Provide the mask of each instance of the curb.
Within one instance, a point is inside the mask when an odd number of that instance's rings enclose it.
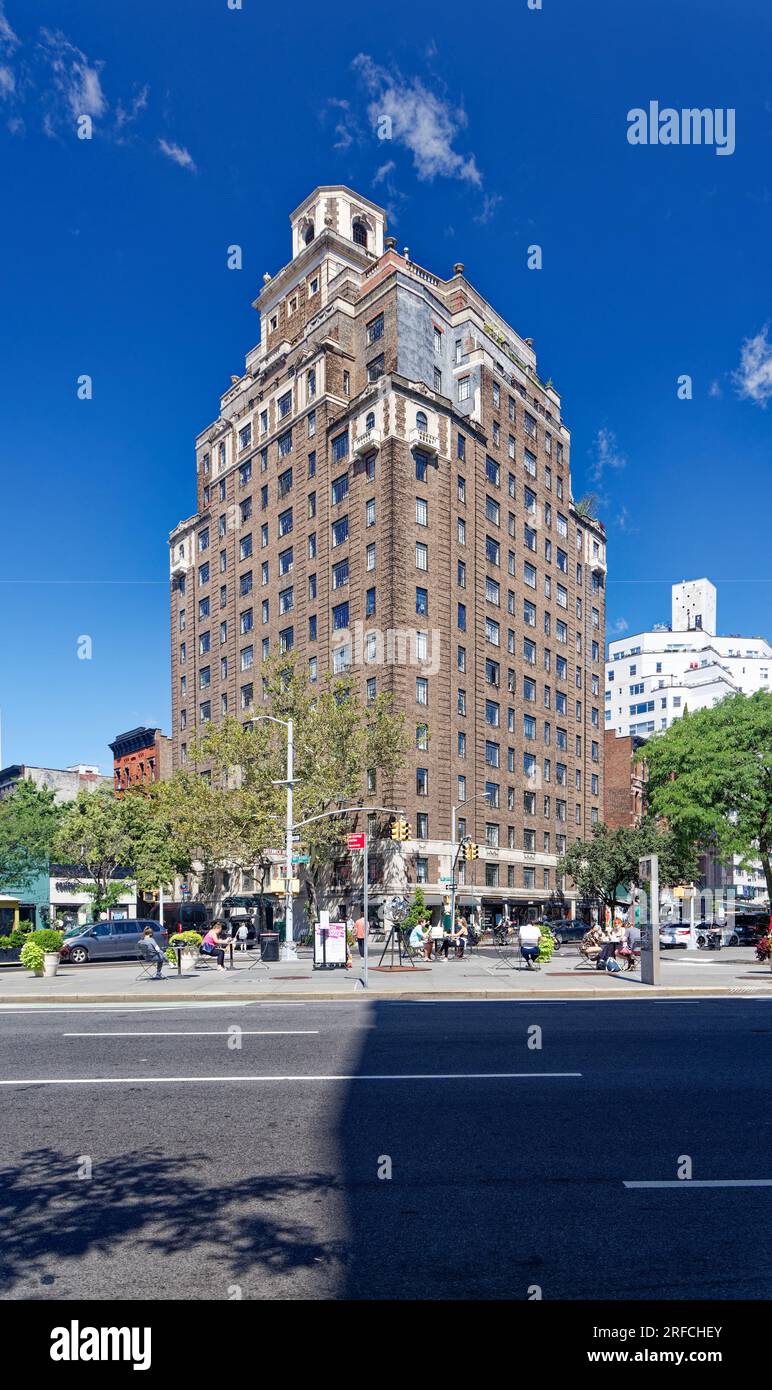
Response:
[[[325,1002],[379,1001],[452,1002],[456,1000],[537,1001],[615,998],[644,999],[698,997],[742,998],[758,993],[759,985],[754,982],[744,986],[668,986],[630,987],[622,995],[615,993],[612,997],[607,987],[584,988],[567,991],[517,990],[469,990],[420,992],[399,990],[385,991],[358,989],[349,993],[326,991],[289,992],[178,994],[171,997],[169,993],[156,992],[144,995],[115,993],[54,995],[41,999],[0,994],[0,1005],[30,1005],[36,1009],[63,1004],[91,1004],[122,1003],[140,1005],[147,1003],[272,1002],[292,1001]]]

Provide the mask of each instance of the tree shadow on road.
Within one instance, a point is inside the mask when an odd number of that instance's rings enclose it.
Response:
[[[132,1246],[141,1262],[188,1253],[202,1260],[202,1282],[212,1289],[212,1263],[221,1265],[224,1283],[250,1275],[290,1275],[337,1260],[342,1253],[333,1242],[319,1240],[312,1227],[287,1217],[295,1203],[314,1198],[336,1186],[335,1176],[320,1172],[291,1175],[255,1174],[223,1185],[222,1173],[212,1171],[211,1154],[186,1154],[183,1164],[149,1147],[95,1162],[92,1177],[77,1178],[82,1156],[42,1147],[24,1154],[17,1165],[0,1168],[0,1295],[13,1298],[16,1281],[53,1282],[47,1272],[62,1262],[97,1255],[114,1257],[119,1246]],[[143,1296],[140,1288],[132,1296]]]

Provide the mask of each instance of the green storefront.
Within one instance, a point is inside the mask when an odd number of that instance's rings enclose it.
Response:
[[[45,870],[31,875],[22,884],[0,883],[0,934],[6,935],[21,925],[30,924],[37,929],[48,925],[49,907],[49,878],[47,864]]]

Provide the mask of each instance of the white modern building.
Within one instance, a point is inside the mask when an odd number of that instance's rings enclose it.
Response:
[[[651,630],[610,642],[606,667],[605,706],[605,727],[618,735],[645,736],[666,728],[683,713],[714,705],[726,697],[739,692],[749,695],[760,689],[771,689],[772,647],[761,637],[721,636],[716,633],[717,595],[715,587],[707,578],[672,585],[672,611],[670,624],[656,624]]]
[[[764,638],[717,634],[717,590],[707,578],[673,584],[671,592],[671,622],[657,624],[650,630],[610,642],[605,673],[605,727],[620,737],[627,735],[645,738],[668,727],[685,712],[712,706],[731,695],[771,689],[772,648]],[[738,899],[766,898],[766,882],[760,864],[741,870],[738,860],[727,866],[707,857],[703,863],[703,886],[718,889],[734,886]]]

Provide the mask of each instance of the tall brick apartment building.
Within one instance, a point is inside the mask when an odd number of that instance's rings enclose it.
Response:
[[[568,430],[562,421],[559,395],[537,374],[535,352],[472,286],[459,263],[445,281],[397,253],[381,208],[341,185],[316,188],[291,215],[292,258],[274,277],[267,276],[254,306],[260,315],[260,343],[247,354],[245,371],[221,397],[219,416],[196,440],[197,511],[170,534],[174,767],[185,763],[189,742],[206,720],[247,716],[262,703],[261,661],[269,651],[295,649],[314,680],[330,669],[350,672],[367,699],[388,690],[407,719],[413,749],[402,771],[367,786],[372,803],[404,807],[415,837],[405,846],[408,879],[425,883],[428,900],[439,904],[450,865],[451,808],[456,807],[457,836],[471,835],[480,847],[480,862],[468,866],[461,900],[494,912],[505,902],[535,912],[557,889],[555,860],[568,841],[587,835],[602,809],[602,722],[606,560],[603,526],[576,511],[571,500]],[[376,892],[383,864],[374,845],[373,873]],[[371,833],[384,835],[386,823],[372,815]]]

